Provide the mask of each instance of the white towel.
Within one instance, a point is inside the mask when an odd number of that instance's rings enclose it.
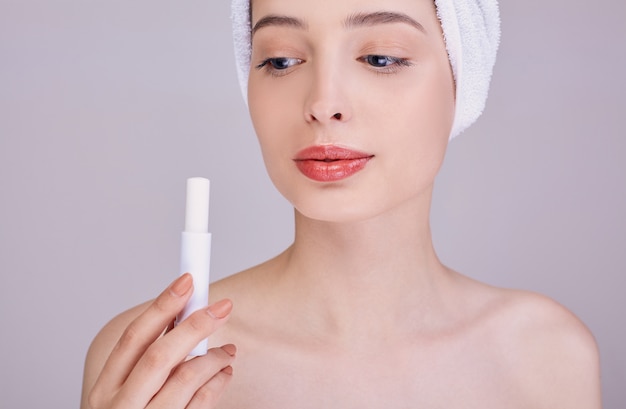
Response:
[[[455,116],[450,136],[451,139],[473,124],[483,112],[486,102],[489,87],[500,39],[500,20],[497,0],[435,0],[438,16],[440,20],[456,86],[456,105]],[[232,19],[234,46],[239,80],[244,99],[247,104],[247,87],[250,64],[251,47],[250,38],[249,0],[232,0]]]

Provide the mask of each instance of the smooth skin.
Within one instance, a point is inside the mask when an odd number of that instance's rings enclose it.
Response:
[[[212,301],[232,299],[218,303],[220,314],[195,313],[192,320],[159,337],[189,296],[165,292],[153,303],[136,307],[115,318],[95,339],[86,361],[83,408],[144,407],[245,409],[316,408],[494,408],[601,409],[598,349],[591,333],[574,315],[554,301],[532,293],[490,287],[450,270],[439,261],[432,244],[429,216],[434,179],[442,163],[454,114],[454,84],[440,28],[431,0],[254,0],[252,14],[254,30],[249,92],[250,111],[268,172],[277,189],[294,205],[296,230],[293,244],[274,259],[211,285]],[[323,183],[310,180],[298,171],[293,160],[297,152],[312,145],[338,145],[374,155],[362,171],[339,182]],[[208,334],[214,349],[205,357],[181,363],[183,355]]]

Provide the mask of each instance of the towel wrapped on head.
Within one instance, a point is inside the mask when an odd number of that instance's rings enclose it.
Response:
[[[473,124],[482,113],[484,109],[500,39],[500,20],[497,0],[434,0],[442,28],[456,87],[456,109],[450,139],[456,136]],[[249,11],[250,0],[232,0],[232,21],[236,63],[239,81],[244,98],[247,103],[247,90],[251,51]]]

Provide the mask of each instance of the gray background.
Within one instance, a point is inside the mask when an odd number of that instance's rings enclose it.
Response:
[[[70,408],[78,405],[84,355],[92,337],[113,315],[158,293],[178,272],[179,235],[183,223],[185,178],[200,175],[212,178],[211,227],[214,237],[212,270],[216,280],[274,255],[291,242],[291,209],[268,181],[236,81],[230,38],[228,1],[195,0],[0,0],[0,317],[2,336],[0,340],[0,403],[7,408]],[[605,408],[620,408],[626,400],[625,318],[626,226],[625,106],[626,38],[626,3],[614,0],[511,0],[502,2],[503,41],[485,117],[452,143],[436,189],[433,218],[436,245],[443,262],[473,277],[495,285],[527,289],[546,294],[573,310],[593,331],[601,347]]]

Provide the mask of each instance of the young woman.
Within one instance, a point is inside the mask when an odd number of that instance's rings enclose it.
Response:
[[[295,206],[295,242],[276,258],[211,285],[212,306],[197,312],[175,329],[165,331],[194,289],[189,275],[182,276],[152,302],[133,308],[112,320],[93,341],[86,362],[82,408],[525,408],[601,408],[598,355],[593,337],[576,317],[556,303],[540,295],[496,288],[472,280],[442,265],[433,248],[429,220],[433,183],[444,156],[449,138],[474,120],[461,117],[469,100],[463,89],[481,85],[471,79],[470,54],[454,52],[452,27],[441,15],[446,7],[485,6],[470,0],[374,0],[253,0],[250,14],[243,8],[251,39],[237,37],[243,84],[247,87],[250,112],[269,175],[278,189]],[[213,346],[206,355],[185,361],[188,351],[208,335]]]

